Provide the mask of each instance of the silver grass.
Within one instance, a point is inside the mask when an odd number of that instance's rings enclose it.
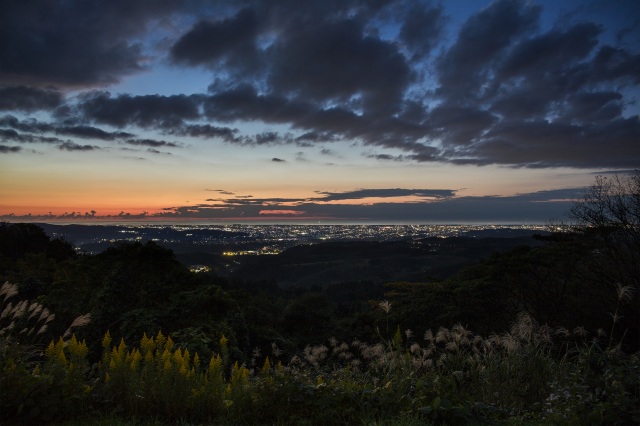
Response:
[[[389,313],[391,309],[392,303],[387,300],[385,300],[378,303],[378,307],[384,312],[387,314]]]
[[[452,327],[452,332],[457,335],[463,337],[467,337],[467,338],[472,335],[472,333],[459,323]]]
[[[518,349],[519,349],[519,344],[517,340],[510,333],[506,333],[502,335],[501,341],[502,345],[508,352],[512,352]]]
[[[91,319],[91,315],[92,314],[89,313],[79,316],[75,319],[74,320],[70,326],[70,328],[75,328],[84,326],[90,323]]]
[[[14,319],[20,318],[25,314],[28,303],[27,301],[21,301],[15,306],[12,314]]]
[[[272,351],[272,355],[276,357],[276,358],[281,356],[283,353],[284,352],[280,349],[279,348],[275,342],[272,342],[271,345]]]
[[[436,334],[436,339],[434,340],[438,343],[446,342],[449,340],[450,334],[449,330],[441,326]]]
[[[87,314],[81,315],[76,318],[65,332],[63,335],[63,340],[65,340],[71,336],[74,329],[80,327],[84,326],[90,323],[91,319],[91,315],[92,314],[88,313]],[[45,322],[49,322],[49,319],[48,321]]]
[[[39,303],[34,303],[30,306],[29,310],[31,313],[28,318],[28,320],[30,320],[34,318],[36,316],[40,314],[43,308]],[[32,308],[33,306],[33,310]]]
[[[347,361],[353,359],[354,355],[350,352],[340,352],[339,354],[338,352],[338,357]]]
[[[534,331],[537,326],[536,322],[530,314],[526,312],[520,312],[517,316],[516,322],[513,325],[511,329],[511,334],[525,340],[531,340]]]
[[[38,322],[49,317],[50,315],[50,313],[48,309],[46,308],[44,308],[41,313],[40,316],[37,321]]]
[[[261,351],[259,347],[255,347],[252,353],[252,357],[258,359],[256,358],[260,358],[261,354]]]
[[[349,350],[349,346],[344,342],[343,341],[340,345],[335,348],[335,352],[338,353],[348,352]]]
[[[541,341],[545,343],[550,344],[552,341],[551,334],[551,330],[549,326],[548,325],[544,325],[540,327],[538,331],[538,335]]]
[[[453,340],[446,343],[448,344],[445,345],[445,349],[451,352],[458,352],[458,350],[459,348],[457,343]]]
[[[619,301],[625,301],[627,302],[632,300],[633,299],[633,295],[635,291],[635,288],[631,285],[622,286],[620,283],[616,283],[616,288],[617,296]]]
[[[12,311],[12,309],[13,307],[11,302],[9,302],[5,308],[4,308],[0,314],[0,319],[7,317]]]
[[[573,334],[581,337],[585,337],[588,333],[588,331],[582,326],[578,326],[573,330]]]
[[[7,281],[0,288],[0,296],[4,296],[3,303],[8,299],[18,294],[18,286],[14,284],[12,284]]]
[[[424,340],[429,342],[433,342],[434,341],[434,337],[431,329],[430,329],[426,331],[424,335]]]
[[[612,320],[614,324],[618,322],[622,317],[617,312],[613,313],[609,313],[609,314],[612,318]]]

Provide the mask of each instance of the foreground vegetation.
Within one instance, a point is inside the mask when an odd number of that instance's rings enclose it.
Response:
[[[69,243],[50,239],[37,225],[0,223],[0,283],[0,340],[0,424],[80,423],[99,424],[616,424],[640,424],[640,298],[640,172],[625,180],[599,180],[572,213],[581,227],[539,239],[535,247],[522,247],[490,257],[443,280],[389,283],[384,286],[364,281],[310,289],[282,288],[275,282],[230,280],[213,275],[193,274],[176,260],[172,252],[154,243],[128,243],[115,246],[96,256],[77,255]]]
[[[163,423],[275,424],[407,424],[423,422],[436,424],[521,423],[631,424],[639,422],[640,360],[637,355],[626,355],[608,340],[605,332],[588,338],[586,330],[553,329],[538,324],[527,314],[521,314],[508,332],[483,338],[459,325],[416,336],[409,330],[398,329],[387,339],[388,329],[380,332],[378,343],[329,341],[327,345],[309,346],[283,364],[284,354],[275,343],[267,355],[256,349],[247,365],[231,361],[227,338],[223,335],[218,342],[219,351],[206,360],[159,332],[154,337],[143,335],[139,343],[113,342],[108,331],[102,339],[100,360],[92,364],[88,359],[89,347],[70,332],[89,318],[80,318],[63,338],[50,342],[42,355],[36,346],[19,344],[20,336],[36,336],[52,315],[35,302],[8,302],[18,296],[16,287],[6,283],[0,291],[5,301],[3,316],[13,324],[2,328],[2,370],[0,376],[1,401],[4,423],[58,422],[68,420],[91,422],[98,418],[151,419]],[[392,305],[386,300],[378,305],[384,315],[391,313]],[[619,295],[625,300],[629,293]]]

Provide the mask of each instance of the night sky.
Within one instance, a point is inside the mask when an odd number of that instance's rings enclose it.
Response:
[[[0,220],[106,219],[264,221],[416,223],[445,222],[541,223],[561,218],[597,174],[623,173],[640,166],[640,4],[638,0],[568,1],[361,1],[339,0],[306,1],[88,0],[7,0],[0,2]]]

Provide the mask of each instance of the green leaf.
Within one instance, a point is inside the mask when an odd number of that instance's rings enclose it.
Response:
[[[433,409],[432,406],[426,406],[418,409],[418,412],[428,415],[432,413]]]
[[[437,410],[440,406],[441,402],[441,399],[438,395],[432,402],[432,406],[434,410]]]
[[[442,399],[440,404],[440,408],[444,410],[449,410],[452,408],[453,404],[451,401],[445,398],[443,399]]]

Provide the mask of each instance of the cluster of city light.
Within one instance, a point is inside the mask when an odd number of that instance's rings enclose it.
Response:
[[[282,252],[282,249],[274,247],[264,247],[257,250],[245,250],[229,251],[225,251],[221,254],[224,256],[245,256],[268,255],[276,255]]]
[[[120,241],[135,241],[148,240],[160,243],[186,243],[206,246],[210,245],[245,244],[261,245],[262,248],[247,247],[236,250],[231,249],[224,251],[223,256],[275,255],[296,244],[311,244],[329,241],[373,241],[418,240],[430,237],[446,238],[467,235],[474,232],[492,230],[498,231],[508,229],[516,231],[525,230],[534,232],[547,231],[558,231],[546,225],[495,225],[491,224],[467,225],[303,225],[267,225],[236,224],[232,225],[129,225],[118,231],[123,237],[99,236],[99,228],[94,238],[79,244],[90,243],[114,243]],[[167,228],[174,235],[163,235]],[[211,231],[219,231],[212,235]]]

